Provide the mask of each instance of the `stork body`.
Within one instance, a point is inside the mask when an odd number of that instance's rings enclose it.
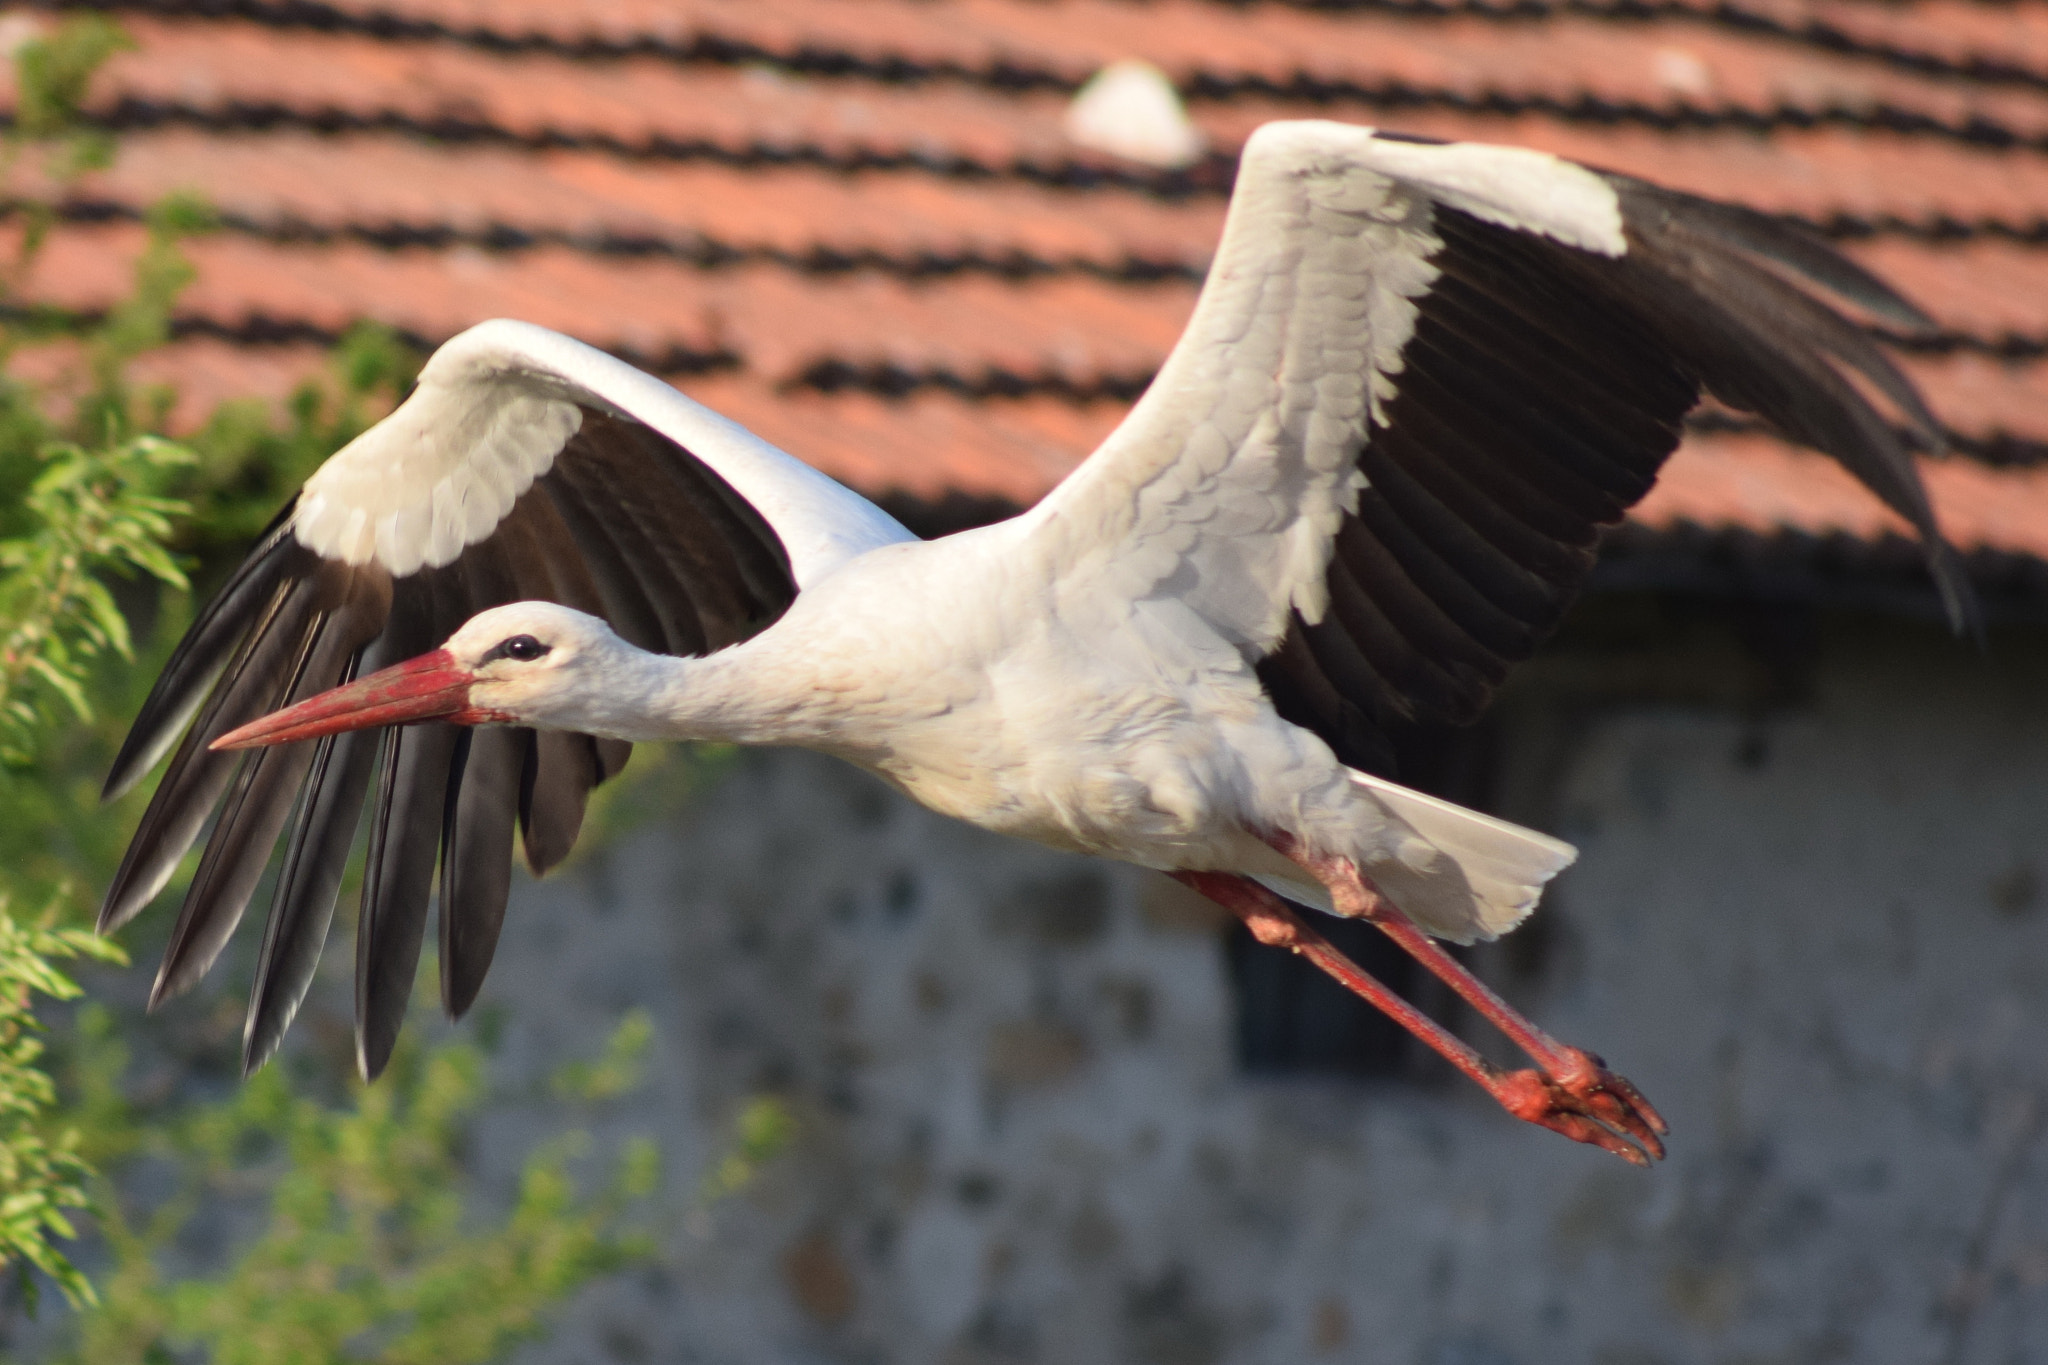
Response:
[[[1404,858],[1422,871],[1441,858],[1318,739],[1277,715],[1252,670],[1223,640],[1165,629],[1160,608],[1142,605],[1118,621],[1070,620],[988,554],[1001,540],[968,536],[872,551],[800,596],[775,629],[712,656],[679,659],[633,649],[597,620],[553,606],[520,603],[480,614],[445,646],[454,659],[479,659],[508,637],[531,636],[550,649],[529,677],[515,660],[499,664],[503,682],[480,672],[468,704],[525,723],[633,741],[700,740],[813,748],[865,767],[930,809],[991,831],[1154,868],[1254,872],[1288,881],[1297,896],[1318,901],[1320,889],[1253,832],[1284,828],[1383,877],[1399,877]],[[1450,884],[1415,914],[1435,932],[1464,942],[1488,931]],[[1531,841],[1565,861],[1564,845]]]
[[[1920,531],[1953,617],[1970,605],[1896,425],[1940,441],[1914,389],[1824,293],[1904,328],[1926,319],[1859,268],[1777,221],[1515,149],[1421,142],[1328,123],[1272,124],[1249,140],[1222,242],[1188,330],[1143,398],[1097,453],[1033,510],[999,525],[923,543],[866,501],[630,367],[539,327],[487,322],[437,351],[405,404],[322,467],[187,636],[150,697],[108,784],[118,792],[179,744],[102,910],[109,928],[147,904],[221,805],[156,985],[158,999],[197,980],[232,932],[297,802],[250,1006],[245,1066],[273,1051],[312,976],[356,825],[377,776],[358,942],[358,1059],[373,1076],[389,1055],[420,951],[437,864],[444,1000],[457,1015],[472,1003],[498,938],[516,826],[537,872],[569,851],[588,789],[617,769],[632,742],[698,738],[811,747],[867,767],[930,808],[1005,834],[1163,869],[1230,907],[1265,941],[1302,951],[1426,1039],[1519,1115],[1638,1160],[1661,1153],[1662,1122],[1627,1082],[1523,1021],[1435,946],[1512,929],[1574,853],[1567,844],[1396,785],[1391,740],[1409,725],[1468,721],[1562,615],[1592,564],[1600,532],[1647,490],[1703,389],[1834,455]],[[1535,1070],[1501,1074],[1329,948],[1276,892],[1379,925],[1532,1053]]]

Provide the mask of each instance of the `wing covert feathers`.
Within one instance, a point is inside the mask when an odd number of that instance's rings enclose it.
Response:
[[[357,929],[357,1034],[359,1066],[372,1077],[387,1063],[409,1003],[439,869],[440,962],[445,1007],[456,1016],[471,1007],[488,969],[505,913],[515,840],[537,873],[558,864],[575,844],[589,791],[622,768],[632,746],[579,735],[431,724],[243,753],[214,753],[207,745],[226,731],[356,674],[431,650],[477,611],[517,600],[551,600],[608,618],[623,637],[654,651],[700,654],[748,638],[778,617],[797,591],[790,558],[775,529],[717,473],[665,435],[620,413],[581,408],[557,451],[502,509],[495,525],[445,562],[394,575],[372,554],[355,563],[314,552],[297,538],[288,506],[186,634],[143,707],[107,783],[110,797],[130,788],[174,742],[178,745],[101,908],[101,930],[118,928],[158,894],[219,807],[152,991],[152,1005],[192,985],[223,949],[263,880],[289,823],[245,1022],[243,1068],[252,1072],[273,1055],[311,983],[366,804],[370,815],[369,851]]]

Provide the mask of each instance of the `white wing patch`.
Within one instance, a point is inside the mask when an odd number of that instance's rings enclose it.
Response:
[[[1369,159],[1372,168],[1426,193],[1434,201],[1503,227],[1538,233],[1583,250],[1618,258],[1627,252],[1619,200],[1613,189],[1595,173],[1575,164],[1532,149],[1469,143],[1419,144],[1374,138]]]
[[[1218,255],[1188,328],[1151,388],[1095,456],[1040,507],[1042,520],[1073,528],[1083,592],[1130,600],[1169,590],[1242,648],[1262,654],[1281,638],[1290,606],[1317,620],[1327,606],[1324,573],[1331,542],[1365,483],[1355,460],[1367,428],[1393,396],[1421,296],[1439,273],[1428,259],[1438,248],[1429,202],[1357,163],[1361,131],[1334,125],[1283,124],[1260,129],[1247,149]],[[1348,137],[1330,147],[1302,133],[1336,127]],[[1085,571],[1091,560],[1110,581]]]
[[[357,566],[375,559],[396,576],[451,563],[470,545],[487,537],[581,426],[581,413],[574,403],[527,392],[505,377],[452,385],[424,381],[399,409],[338,452],[307,481],[294,520],[294,535],[316,553]]]
[[[582,406],[632,417],[667,436],[716,472],[768,522],[782,542],[800,589],[870,548],[916,538],[891,517],[853,492],[649,375],[576,340],[531,324],[496,319],[477,325],[445,343],[423,367],[416,390],[393,413],[333,456],[304,486],[292,524],[295,538],[318,554],[355,565],[375,559],[396,576],[451,563],[466,547],[489,536],[518,499],[547,470],[580,427]]]
[[[1313,624],[1327,610],[1327,568],[1334,538],[1366,483],[1356,457],[1396,394],[1423,300],[1438,277],[1435,213],[1443,205],[1510,229],[1540,233],[1581,249],[1617,256],[1625,250],[1618,197],[1597,174],[1543,153],[1471,144],[1418,144],[1379,138],[1368,128],[1321,121],[1266,124],[1247,141],[1223,237],[1192,320],[1149,390],[1095,454],[1030,515],[1051,554],[1068,564],[1058,579],[1075,612],[1167,593],[1179,599],[1239,648],[1260,656],[1280,643],[1291,607]]]

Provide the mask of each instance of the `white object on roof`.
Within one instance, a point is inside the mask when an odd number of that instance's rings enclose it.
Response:
[[[1126,59],[1105,66],[1083,85],[1069,105],[1063,122],[1067,137],[1081,146],[1165,169],[1179,169],[1200,159],[1206,148],[1203,136],[1190,121],[1172,83],[1159,68],[1142,60]]]

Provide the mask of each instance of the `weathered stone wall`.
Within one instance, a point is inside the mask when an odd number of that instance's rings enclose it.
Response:
[[[1584,859],[1545,903],[1543,931],[1480,954],[1481,967],[1558,1034],[1603,1052],[1674,1122],[1672,1159],[1650,1174],[1507,1119],[1467,1086],[1246,1078],[1233,1058],[1232,1001],[1214,918],[1164,879],[993,839],[926,815],[855,771],[803,754],[752,754],[712,791],[553,882],[522,886],[486,998],[507,1002],[506,1064],[531,1074],[588,1049],[629,1006],[646,1006],[659,1024],[648,1088],[616,1113],[616,1130],[654,1132],[669,1155],[671,1214],[662,1264],[597,1288],[528,1360],[744,1362],[1394,1362],[1398,1365],[1994,1362],[2048,1357],[2048,912],[2048,660],[2011,641],[1989,658],[1907,632],[1838,629],[1807,664],[1797,704],[1772,707],[1678,688],[1566,685],[1510,710],[1500,758],[1502,799],[1581,844]],[[746,1195],[693,1211],[694,1187],[748,1096],[780,1093],[800,1117],[800,1137]],[[506,1110],[481,1137],[486,1166],[522,1148],[529,1112]]]

